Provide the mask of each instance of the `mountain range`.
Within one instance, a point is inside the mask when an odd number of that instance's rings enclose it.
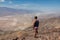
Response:
[[[35,15],[45,17],[46,16],[50,17],[51,16],[55,16],[53,17],[57,16],[60,16],[60,12],[55,12],[57,11],[51,12],[47,12],[35,10],[34,11],[32,10],[20,9],[16,9],[4,7],[0,7],[0,16],[5,16],[14,15],[19,14],[17,15],[25,14],[29,14],[33,16]]]
[[[28,14],[26,13],[32,13],[33,11],[32,10],[28,10],[20,9],[16,9],[4,7],[0,7],[0,16],[12,15],[21,14],[26,14],[24,13]]]

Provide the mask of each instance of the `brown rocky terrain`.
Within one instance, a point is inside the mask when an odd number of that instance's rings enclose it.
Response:
[[[34,38],[33,34],[34,36],[34,34],[32,30],[28,31],[27,32],[28,36],[24,38],[27,38],[24,40],[60,40],[60,17],[56,18],[57,17],[48,19],[45,20],[40,22],[39,32],[38,37],[39,38]],[[29,35],[29,33],[30,33],[30,34]]]
[[[41,21],[40,19],[40,24],[39,29],[38,38],[34,38],[34,31],[32,27],[30,27],[22,31],[18,30],[20,31],[10,31],[12,32],[7,31],[6,33],[2,34],[0,34],[0,40],[17,40],[15,39],[20,40],[60,40],[60,17],[54,17],[56,18],[51,18],[43,20]]]

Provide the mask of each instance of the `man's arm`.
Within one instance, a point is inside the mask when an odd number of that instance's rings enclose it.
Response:
[[[34,25],[35,21],[34,19],[32,22],[33,29],[34,29]]]

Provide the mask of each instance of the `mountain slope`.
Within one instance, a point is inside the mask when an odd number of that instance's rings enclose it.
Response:
[[[46,20],[40,21],[39,31],[38,38],[34,38],[34,31],[32,27],[27,28],[27,29],[20,32],[21,31],[17,31],[13,32],[7,34],[7,33],[3,35],[0,36],[0,40],[11,40],[15,39],[20,40],[60,40],[60,17],[56,18],[51,18]],[[18,38],[17,39],[17,37],[18,37]]]

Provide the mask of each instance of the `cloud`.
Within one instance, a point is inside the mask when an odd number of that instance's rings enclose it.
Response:
[[[10,1],[9,0],[9,4],[12,4],[14,2]]]
[[[11,6],[14,8],[23,9],[34,10],[38,10],[39,8],[40,7],[32,4],[18,4],[20,5],[16,4],[13,6],[15,7]]]
[[[5,2],[5,0],[0,0],[0,2]]]
[[[27,4],[14,4],[13,1],[7,1],[10,3],[7,5],[2,5],[5,7],[17,9],[23,9],[36,11],[41,11],[39,12],[44,11],[44,14],[46,12],[51,13],[53,13],[53,10],[55,13],[58,9],[57,8],[49,7],[45,6],[47,7],[37,4],[39,5],[35,4],[29,4],[31,3]],[[12,4],[13,3],[13,5],[9,5]],[[60,9],[59,8],[59,10],[60,10]],[[39,13],[38,14],[39,16]],[[48,13],[46,13],[46,14],[47,14]]]

